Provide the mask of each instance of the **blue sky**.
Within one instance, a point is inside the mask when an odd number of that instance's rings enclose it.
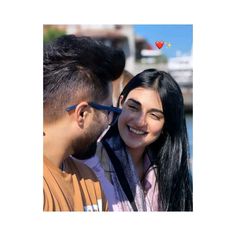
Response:
[[[154,49],[159,50],[168,57],[175,57],[178,51],[185,55],[185,54],[189,55],[191,53],[192,47],[192,25],[134,25],[134,30],[136,34],[144,37],[150,44]],[[169,48],[165,45],[160,49],[157,48],[155,44],[156,41],[162,41],[171,43],[171,46]]]

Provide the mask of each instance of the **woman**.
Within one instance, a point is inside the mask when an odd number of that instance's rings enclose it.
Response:
[[[102,144],[98,146],[97,153],[106,176],[114,188],[112,206],[114,211],[192,211],[192,182],[189,165],[189,158],[187,133],[185,119],[183,97],[180,89],[178,85],[168,73],[152,69],[148,69],[137,75],[125,86],[119,98],[118,103],[122,111],[116,123],[109,130],[102,140]]]

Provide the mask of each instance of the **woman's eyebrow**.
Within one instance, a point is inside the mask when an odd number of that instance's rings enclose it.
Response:
[[[148,111],[150,112],[156,112],[160,113],[164,115],[163,111],[160,111],[162,110],[155,108],[153,108]],[[142,104],[138,101],[134,99],[131,98],[127,100],[133,102],[139,106],[142,106]]]
[[[140,106],[141,106],[141,103],[138,101],[134,99],[131,98],[127,100],[135,103]]]
[[[160,113],[164,115],[163,111],[159,110],[160,109],[153,108],[152,110],[151,108],[149,112],[156,112]]]

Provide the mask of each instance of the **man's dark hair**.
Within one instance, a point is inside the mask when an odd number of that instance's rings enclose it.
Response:
[[[125,56],[123,51],[108,47],[96,40],[88,37],[77,37],[74,35],[64,35],[49,43],[44,46],[44,65],[43,69],[44,77],[44,121],[49,122],[54,121],[61,117],[65,111],[66,107],[77,103],[81,100],[94,101],[102,101],[106,99],[108,95],[108,82],[117,79],[121,74],[125,65]]]

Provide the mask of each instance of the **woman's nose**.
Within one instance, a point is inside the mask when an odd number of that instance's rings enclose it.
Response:
[[[140,113],[135,119],[135,125],[138,127],[143,127],[147,125],[146,120],[146,115],[144,113]]]

